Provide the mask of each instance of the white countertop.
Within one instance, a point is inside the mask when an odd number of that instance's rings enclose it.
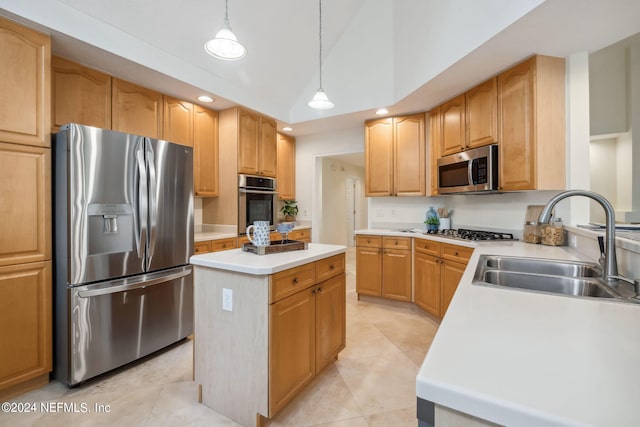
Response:
[[[480,286],[471,283],[480,254],[490,254],[576,260],[580,254],[567,247],[552,247],[515,242],[483,243],[478,244],[418,374],[416,385],[417,397],[503,425],[516,426],[572,426],[583,425],[606,426],[634,426],[640,424],[640,416],[637,411],[640,394],[640,306],[594,298],[578,298]]]
[[[256,275],[264,275],[271,274],[331,256],[340,254],[346,251],[346,246],[312,243],[308,243],[308,249],[264,255],[259,255],[252,253],[244,252],[240,249],[236,249],[209,253],[199,255],[195,255],[190,258],[190,263],[199,266]]]

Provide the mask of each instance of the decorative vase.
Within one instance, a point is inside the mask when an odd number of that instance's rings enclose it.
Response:
[[[294,222],[295,220],[295,216],[289,215],[285,215],[284,218],[285,222]]]

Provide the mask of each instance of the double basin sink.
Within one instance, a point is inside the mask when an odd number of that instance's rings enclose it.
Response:
[[[632,298],[635,294],[627,284],[622,282],[611,287],[603,281],[601,265],[594,263],[565,261],[533,258],[490,255],[481,255],[479,261],[473,281],[474,285],[481,285],[512,288],[530,291],[557,294],[568,296],[602,298],[625,302],[640,303],[640,299]]]

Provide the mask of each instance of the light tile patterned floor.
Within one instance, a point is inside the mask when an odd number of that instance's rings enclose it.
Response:
[[[364,297],[358,302],[355,293],[355,252],[351,247],[347,254],[347,346],[335,364],[327,368],[273,419],[269,422],[269,426],[378,427],[416,426],[415,405],[415,377],[437,329],[437,324],[413,305]],[[35,402],[38,410],[32,413],[9,414],[0,412],[0,426],[93,426],[97,425],[122,426],[238,426],[234,422],[203,405],[197,403],[197,385],[191,381],[192,342],[188,340],[152,356],[70,390],[55,380],[45,387],[17,397],[14,402]],[[42,413],[39,402],[56,402],[49,407],[58,408],[60,412]],[[86,407],[92,413],[70,413],[63,410],[63,404],[81,411]],[[98,413],[94,411],[96,405],[110,405],[110,413]]]

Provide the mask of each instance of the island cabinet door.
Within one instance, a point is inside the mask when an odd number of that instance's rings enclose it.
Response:
[[[289,401],[295,396],[302,387],[312,380],[315,374],[315,287],[312,286],[302,291],[285,298],[271,305],[269,309],[270,324],[269,341],[269,417],[273,416]]]
[[[346,303],[346,283],[345,274],[344,273],[320,283],[316,287],[316,373],[318,373],[335,359],[340,351],[345,348],[346,336]]]

